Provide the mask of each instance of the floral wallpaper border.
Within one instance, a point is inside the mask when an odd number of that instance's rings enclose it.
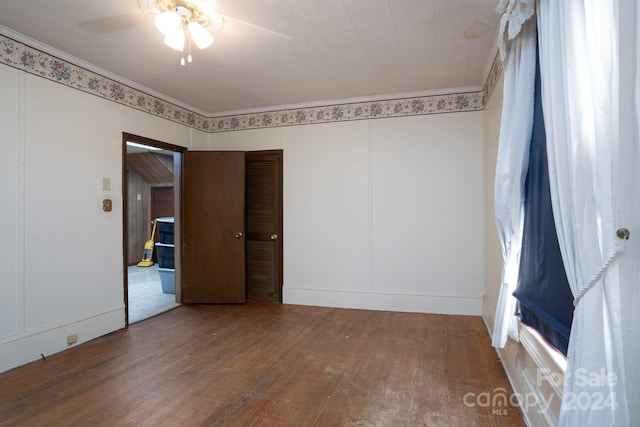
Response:
[[[484,104],[486,105],[503,72],[503,64],[501,60],[498,52],[496,52],[491,68],[483,89],[484,97]]]
[[[0,63],[22,70],[26,72],[130,107],[176,122],[204,131],[208,131],[209,122],[208,118],[145,93],[86,69],[63,60],[5,36],[0,35]]]
[[[0,63],[22,70],[26,72],[172,121],[206,132],[219,132],[287,126],[369,119],[398,117],[431,114],[482,110],[498,80],[502,71],[501,63],[496,56],[487,80],[482,91],[343,104],[218,117],[207,117],[171,103],[51,55],[0,34]]]

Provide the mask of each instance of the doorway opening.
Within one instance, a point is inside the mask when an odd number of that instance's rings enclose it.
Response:
[[[241,303],[247,300],[282,302],[282,204],[282,150],[243,152],[187,151],[186,148],[123,132],[123,220],[124,288],[126,323],[130,324],[173,308],[183,303]],[[163,298],[166,302],[161,306],[140,313],[133,285],[139,279],[156,290],[152,299]]]
[[[186,148],[123,132],[123,217],[124,291],[126,324],[134,323],[176,307],[181,303],[181,281],[180,246],[180,233],[173,230],[180,230],[182,156]]]

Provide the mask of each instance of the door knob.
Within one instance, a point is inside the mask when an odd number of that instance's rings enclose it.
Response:
[[[278,239],[278,235],[275,233],[271,235],[270,238],[272,240],[276,240]]]
[[[236,232],[235,234],[235,238],[238,239],[239,239],[243,237],[243,233],[241,232]]]

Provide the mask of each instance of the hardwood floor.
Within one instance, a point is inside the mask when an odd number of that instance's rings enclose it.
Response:
[[[53,426],[320,426],[524,426],[518,407],[490,407],[477,395],[481,393],[511,393],[511,389],[480,317],[434,315],[311,307],[251,302],[245,305],[218,305],[184,306],[37,362],[0,374],[0,425]]]

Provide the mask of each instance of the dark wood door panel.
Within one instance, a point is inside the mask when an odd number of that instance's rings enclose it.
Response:
[[[247,299],[258,301],[278,302],[282,301],[282,194],[282,150],[271,151],[251,152],[246,153],[246,210],[245,214],[246,244],[246,269]]]
[[[187,152],[184,157],[183,188],[183,299],[184,303],[245,303],[244,215],[245,207],[245,161],[243,152],[209,152]]]
[[[248,300],[278,302],[279,297],[276,284],[277,278],[275,266],[277,261],[276,254],[276,245],[270,241],[262,241],[248,240],[246,243],[246,257],[247,261],[246,268],[247,296]]]
[[[155,219],[161,217],[174,217],[174,190],[173,186],[151,186],[151,219]]]

